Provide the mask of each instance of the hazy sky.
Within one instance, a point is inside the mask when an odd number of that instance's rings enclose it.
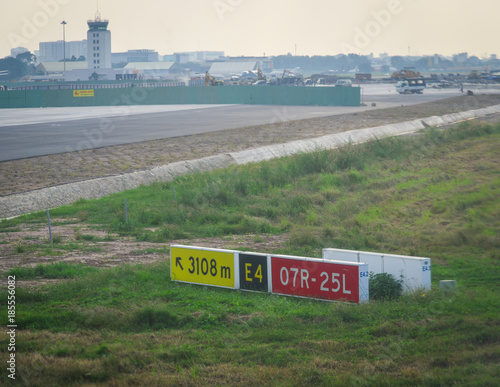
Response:
[[[291,53],[301,55],[334,55],[347,51],[363,54],[387,52],[391,55],[421,55],[438,53],[446,55],[462,52],[480,56],[500,53],[500,0],[139,0],[99,0],[99,8],[102,18],[108,19],[112,37],[112,52],[121,52],[131,49],[154,49],[163,54],[184,51],[207,50],[225,51],[226,55],[277,55]],[[97,0],[0,0],[0,58],[10,55],[10,48],[22,46],[32,51],[38,50],[39,42],[62,40],[62,20],[66,20],[66,41],[86,39],[87,19],[94,19]]]

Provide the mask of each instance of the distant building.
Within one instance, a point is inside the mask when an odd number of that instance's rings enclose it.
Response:
[[[111,69],[113,68],[105,69],[87,69],[73,69],[64,73],[64,80],[74,82],[83,81],[87,81],[97,74],[98,80],[103,80],[110,81],[120,79],[131,79],[125,77],[123,73],[123,69]]]
[[[49,42],[39,42],[39,49],[38,62],[51,62],[62,61],[64,58],[64,42],[61,40],[57,41]],[[87,56],[87,40],[80,41],[66,41],[66,59],[70,59],[73,57],[78,58]]]
[[[211,65],[209,72],[214,76],[218,75],[226,77],[234,75],[241,76],[245,72],[255,72],[259,69],[265,73],[271,73],[273,70],[273,61],[268,57],[253,57],[241,56],[239,57],[224,57],[223,60],[218,61],[214,61]]]
[[[174,53],[175,58],[175,62],[179,64],[184,64],[190,62],[202,62],[216,59],[224,57],[224,51],[195,51],[191,52],[182,52]]]
[[[196,52],[197,56],[197,60],[200,61],[205,61],[212,60],[224,57],[225,53],[224,51],[198,51]]]
[[[253,71],[251,72],[257,71],[258,67],[258,61],[235,61],[233,62],[216,62],[211,65],[209,72],[211,74],[214,76],[219,75],[217,76],[229,77],[233,75],[240,76],[244,72]]]
[[[111,53],[112,61],[113,65],[121,63],[142,62],[159,62],[159,55],[156,51],[148,49],[141,49],[139,50],[128,50],[127,52],[117,53]]]
[[[466,51],[465,53],[461,53],[453,55],[453,62],[460,65],[465,63],[468,59],[468,54]]]
[[[174,54],[169,54],[171,55],[164,55],[160,57],[161,61],[168,62],[173,62],[177,61],[174,59],[176,59]]]
[[[123,74],[136,74],[139,78],[146,79],[164,79],[171,78],[171,75],[175,74],[179,74],[180,70],[179,65],[174,62],[133,62],[127,64],[123,69]]]
[[[386,52],[382,53],[379,53],[379,58],[380,60],[384,60],[388,58],[389,56],[390,55]]]
[[[87,21],[89,29],[87,33],[87,40],[88,44],[87,51],[87,61],[89,69],[102,69],[100,68],[108,69],[112,68],[111,51],[111,33],[107,28],[110,21],[101,19],[100,14],[96,13],[95,19]]]
[[[190,62],[192,57],[190,54],[191,53],[174,53],[175,61],[176,63],[180,64],[184,64]]]
[[[89,69],[86,61],[74,61],[70,62],[66,62],[66,71],[64,71],[64,62],[48,62],[40,63],[36,68],[36,75],[29,77],[33,80],[45,81],[49,80],[54,81],[69,81],[73,82],[82,81],[87,81],[97,74],[98,80],[136,79],[138,77],[133,74],[126,74],[123,69],[103,69]]]
[[[60,74],[62,75],[64,71],[64,62],[58,62],[43,62],[39,64],[36,68],[36,73],[42,75],[47,75]],[[69,62],[66,62],[66,67],[65,65],[67,71],[88,69],[87,62],[81,61],[73,61]]]
[[[238,57],[227,57],[225,58],[227,62],[257,62],[257,68],[259,68],[265,73],[267,73],[273,71],[273,62],[269,57],[263,56],[240,56]]]

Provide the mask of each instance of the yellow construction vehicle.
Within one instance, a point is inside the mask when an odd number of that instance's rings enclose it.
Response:
[[[215,78],[211,75],[210,75],[208,71],[205,74],[205,86],[215,86]]]
[[[416,72],[414,67],[405,67],[401,70],[393,73],[391,77],[397,79],[416,78],[417,78],[421,77],[420,72]]]
[[[261,71],[260,66],[257,71],[258,80],[264,80],[265,82],[266,78],[263,74],[262,69]]]
[[[205,74],[205,86],[222,86],[224,85],[224,81],[222,80],[217,80],[207,71]]]

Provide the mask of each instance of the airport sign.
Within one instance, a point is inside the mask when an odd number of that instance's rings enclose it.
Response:
[[[236,288],[235,283],[235,255],[233,251],[226,250],[212,249],[176,245],[171,247],[171,279],[175,281],[185,282],[230,288]]]
[[[171,257],[170,270],[171,280],[181,282],[243,290],[326,300],[359,303],[368,301],[368,265],[364,263],[335,261],[302,257],[272,255],[220,249],[206,248],[192,246],[172,245],[170,249]]]
[[[242,290],[246,290],[264,292],[269,292],[268,256],[264,254],[246,253],[238,253],[239,275],[239,288]]]
[[[368,265],[352,262],[347,263],[300,257],[280,256],[271,256],[272,288],[272,293],[276,293],[286,295],[356,303],[368,301]]]

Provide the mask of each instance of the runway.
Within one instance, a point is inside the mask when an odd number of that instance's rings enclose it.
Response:
[[[370,85],[362,87],[362,102],[367,106],[351,107],[285,106],[253,105],[172,105],[60,108],[28,109],[0,109],[0,161],[5,161],[96,148],[205,133],[236,128],[358,112],[366,110],[416,104],[461,95],[457,89],[439,90],[427,90],[421,95],[400,95],[395,92],[393,85]]]

